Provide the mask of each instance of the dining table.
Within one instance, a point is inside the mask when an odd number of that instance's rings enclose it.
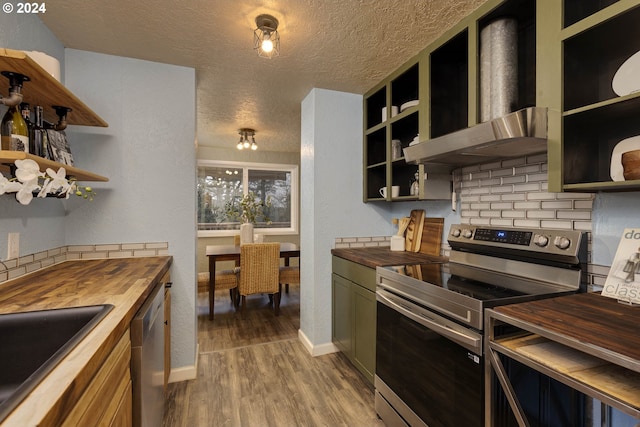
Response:
[[[209,320],[213,320],[213,313],[215,286],[216,262],[221,261],[235,261],[236,266],[240,266],[240,245],[206,245],[206,253],[209,263],[209,286],[208,290],[209,302]],[[300,250],[299,246],[293,243],[285,242],[280,242],[280,257],[284,259],[284,266],[290,266],[290,258],[300,258]]]

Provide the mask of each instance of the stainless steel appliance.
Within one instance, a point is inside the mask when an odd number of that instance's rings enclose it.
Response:
[[[453,225],[447,235],[451,250],[449,262],[377,267],[377,318],[375,396],[376,410],[387,426],[427,426],[431,427],[480,426],[484,423],[483,309],[491,307],[576,292],[582,289],[583,263],[586,258],[586,239],[582,232],[566,230],[499,228],[462,225]]]
[[[159,283],[154,289],[134,318],[131,324],[132,354],[131,366],[132,378],[133,408],[133,426],[138,427],[151,427],[162,426],[164,411],[164,283]]]

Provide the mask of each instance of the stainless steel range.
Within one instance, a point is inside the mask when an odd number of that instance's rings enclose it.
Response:
[[[491,307],[583,291],[583,268],[586,257],[586,236],[581,232],[569,230],[506,228],[454,225],[450,229],[447,239],[451,248],[449,262],[377,267],[377,317],[375,397],[376,410],[387,426],[423,426],[436,427],[481,426],[483,422],[483,394],[484,390],[483,357],[483,309]]]

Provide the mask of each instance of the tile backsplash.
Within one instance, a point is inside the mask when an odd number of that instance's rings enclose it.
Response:
[[[547,168],[547,154],[541,154],[461,168],[454,172],[454,189],[458,195],[460,222],[464,224],[509,227],[572,229],[586,232],[588,240],[587,280],[590,290],[600,290],[608,274],[609,267],[591,264],[591,249],[592,213],[594,193],[548,193]],[[342,248],[376,246],[390,246],[390,237],[337,237],[335,241],[335,248]],[[449,246],[443,237],[442,255],[448,255]]]
[[[71,245],[48,250],[5,261],[0,263],[0,283],[9,280],[13,279],[51,265],[70,260],[115,258],[134,257],[157,256],[169,255],[168,250],[168,242],[154,242],[150,243],[131,243],[88,245]]]

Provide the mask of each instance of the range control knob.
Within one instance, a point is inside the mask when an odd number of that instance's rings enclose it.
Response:
[[[546,236],[538,234],[536,234],[534,238],[534,244],[540,247],[545,247],[547,246],[549,242],[549,238]]]
[[[469,229],[464,229],[462,232],[462,237],[467,238],[471,238],[472,236],[472,231]]]
[[[459,229],[453,229],[451,233],[453,237],[457,237],[456,238],[460,236],[461,234],[461,230]]]
[[[568,248],[571,244],[571,240],[568,238],[564,236],[557,236],[554,241],[555,246],[558,248],[563,250]]]

